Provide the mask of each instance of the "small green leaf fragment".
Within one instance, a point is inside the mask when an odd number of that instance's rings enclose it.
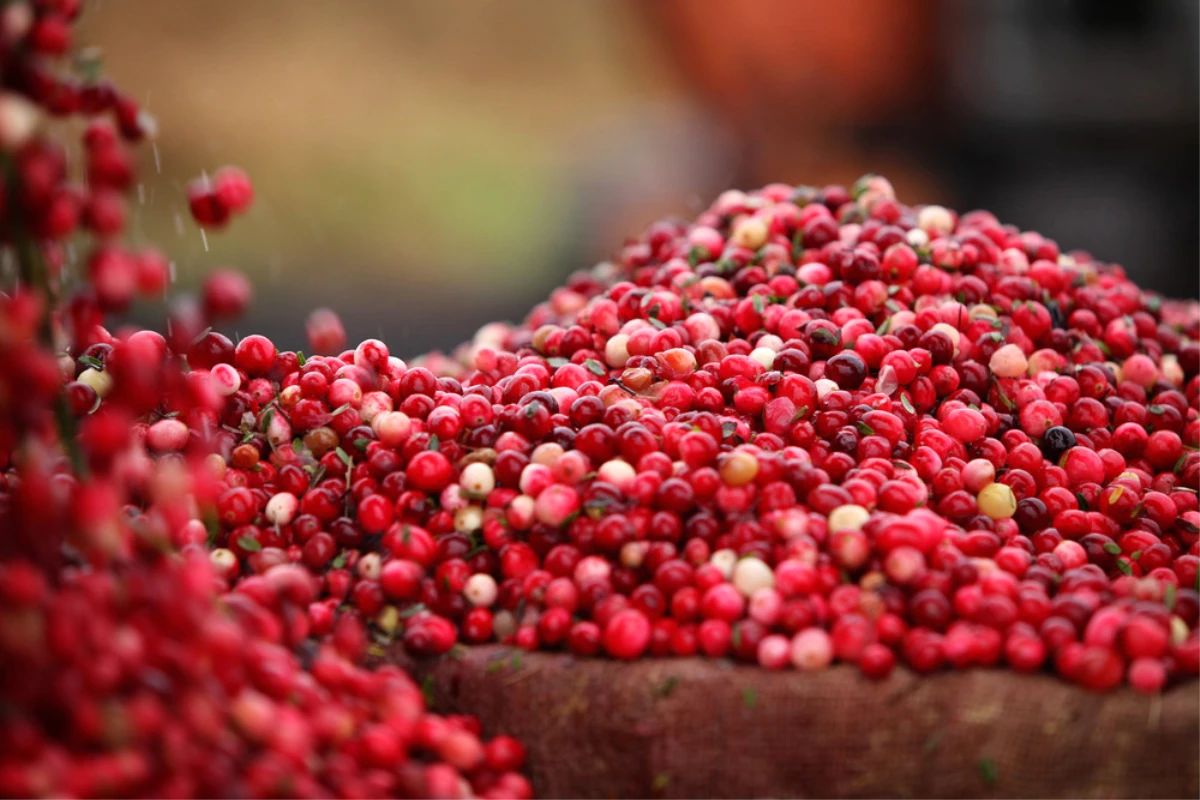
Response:
[[[1120,555],[1121,549],[1119,545],[1112,541],[1104,543],[1103,550],[1110,555]]]
[[[237,539],[237,543],[240,548],[248,552],[258,552],[262,550],[262,544],[256,539],[249,535],[242,535]]]
[[[743,692],[743,703],[745,707],[752,710],[757,707],[758,699],[756,690],[752,688],[746,688]]]
[[[994,761],[990,758],[985,757],[979,760],[979,768],[982,779],[988,786],[992,786],[996,785],[998,778],[998,772]]]
[[[586,368],[595,375],[602,376],[606,374],[606,370],[602,364],[595,359],[589,358],[585,362]]]

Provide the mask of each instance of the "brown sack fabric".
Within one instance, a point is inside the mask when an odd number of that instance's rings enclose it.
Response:
[[[696,659],[663,659],[621,663],[489,646],[463,649],[456,657],[416,665],[439,711],[477,714],[487,734],[506,733],[519,737],[528,749],[528,771],[538,797],[963,797],[1197,797],[1200,786],[1200,682],[1191,681],[1155,698],[1140,695],[1126,687],[1105,695],[1091,693],[1047,675],[1023,675],[1001,670],[979,670],[920,676],[899,668],[884,682],[872,683],[846,665],[812,675]]]

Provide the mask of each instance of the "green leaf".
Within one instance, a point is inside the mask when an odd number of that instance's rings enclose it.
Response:
[[[521,670],[523,666],[522,655],[519,651],[513,655],[511,662],[511,668],[515,671]]]
[[[763,295],[759,294],[755,294],[752,298],[752,305],[756,313],[760,315],[764,313],[765,307],[765,299]]]
[[[915,408],[907,394],[901,394],[901,403],[903,407],[908,413],[912,414],[916,414]]]
[[[650,317],[648,321],[656,328],[660,330],[667,329],[668,325],[655,317]]]
[[[434,703],[434,676],[431,674],[426,674],[422,680],[421,687],[427,708],[432,708]]]
[[[797,230],[792,239],[792,255],[793,259],[797,259],[804,253],[803,234],[803,230]]]
[[[262,550],[262,544],[256,539],[249,535],[242,535],[236,540],[239,547],[248,552],[258,552]]]
[[[275,409],[272,407],[267,409],[266,413],[264,415],[261,423],[260,430],[264,433],[268,431],[269,427],[275,416]]]
[[[349,455],[339,446],[335,451],[337,456],[342,462],[348,466],[351,464],[351,459]]]
[[[837,345],[840,340],[838,335],[834,332],[825,327],[817,326],[809,336],[815,342],[828,345]]]
[[[997,783],[998,777],[997,769],[992,759],[985,757],[980,760],[978,765],[982,779],[989,786],[993,786]]]
[[[860,434],[867,435],[872,435],[875,433],[872,427],[866,423],[862,421],[856,422],[856,427]]]
[[[352,443],[359,450],[364,452],[372,440],[365,437],[359,437],[354,439]]]
[[[1119,545],[1112,541],[1104,543],[1103,550],[1110,555],[1120,555],[1121,549]]]
[[[104,371],[104,364],[97,358],[93,356],[85,356],[87,355],[78,357],[79,363],[83,364],[95,370],[100,371]]]
[[[338,569],[344,568],[347,562],[347,557],[348,555],[346,551],[343,551],[338,553],[331,563],[331,568]]]
[[[571,362],[568,359],[560,357],[547,358],[547,362],[550,367],[557,369],[565,366]]]
[[[307,359],[303,351],[296,351],[298,366],[302,367],[306,365]]]
[[[652,689],[652,693],[655,697],[664,698],[668,697],[673,693],[680,683],[680,679],[676,676],[669,676]]]
[[[793,418],[793,423],[802,420],[809,411],[809,406],[805,405],[799,408],[796,412]]]
[[[890,331],[891,323],[891,317],[887,317],[876,329],[876,334],[880,336],[886,335]]]
[[[757,706],[758,699],[756,690],[748,687],[743,692],[743,703],[745,707],[752,710]]]
[[[602,376],[606,374],[606,370],[602,364],[595,359],[589,358],[584,361],[585,366],[593,375]]]
[[[727,438],[733,435],[737,429],[737,424],[733,422],[722,422],[722,438]]]
[[[438,451],[440,446],[440,442],[439,437],[435,434],[431,434],[427,450]]]
[[[689,265],[694,268],[698,264],[711,258],[711,254],[706,247],[699,245],[694,245],[689,251],[688,257]]]
[[[1173,610],[1175,606],[1177,593],[1177,588],[1175,584],[1171,583],[1167,583],[1164,592],[1164,603],[1168,610]]]
[[[1080,510],[1089,511],[1090,507],[1085,497],[1082,493],[1077,491],[1075,494]]]
[[[1134,573],[1130,562],[1126,560],[1117,560],[1117,568],[1125,575],[1131,575]]]
[[[1130,561],[1135,562],[1139,560],[1142,554],[1142,550],[1139,549],[1130,554]]]
[[[293,438],[292,447],[294,453],[299,454],[304,451],[304,447],[303,440],[299,437]]]
[[[340,406],[331,412],[331,417],[335,417],[348,410],[351,408],[351,404],[347,403]]]
[[[416,603],[399,612],[399,617],[402,619],[408,619],[426,610],[426,606],[421,603]]]

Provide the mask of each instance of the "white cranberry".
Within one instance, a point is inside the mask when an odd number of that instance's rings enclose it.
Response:
[[[760,589],[770,588],[774,586],[774,574],[770,567],[757,557],[747,557],[739,560],[733,568],[732,577],[732,582],[736,589],[745,597],[749,597]]]
[[[465,598],[475,607],[490,607],[495,603],[498,593],[498,588],[495,580],[492,576],[485,573],[477,573],[470,576],[465,583],[462,591]]]

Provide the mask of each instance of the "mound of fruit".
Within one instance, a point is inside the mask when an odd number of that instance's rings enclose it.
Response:
[[[453,353],[403,361],[374,339],[348,350],[338,316],[324,309],[308,319],[309,356],[253,334],[235,342],[212,327],[240,314],[252,287],[236,272],[213,272],[198,299],[177,298],[163,334],[113,325],[135,297],[160,298],[169,287],[166,257],[122,244],[135,170],[127,147],[153,134],[153,122],[112,85],[61,68],[78,2],[7,2],[0,11],[2,236],[21,273],[0,307],[0,795],[529,797],[521,744],[503,736],[483,742],[478,719],[432,714],[416,681],[396,666],[370,667],[397,646],[410,656],[462,656],[460,645],[489,643],[618,659],[696,655],[814,673],[841,661],[880,681],[900,662],[916,673],[998,666],[1021,672],[1051,672],[1089,689],[1155,692],[1199,674],[1200,307],[1139,291],[1122,270],[981,213],[903,204],[880,176],[822,189],[775,184],[753,192],[728,191],[692,222],[659,221],[607,263],[574,275],[520,325],[490,325]],[[187,201],[198,224],[216,230],[252,203],[253,191],[243,172],[228,167],[189,186]],[[78,157],[40,129],[56,115],[86,118]]]

